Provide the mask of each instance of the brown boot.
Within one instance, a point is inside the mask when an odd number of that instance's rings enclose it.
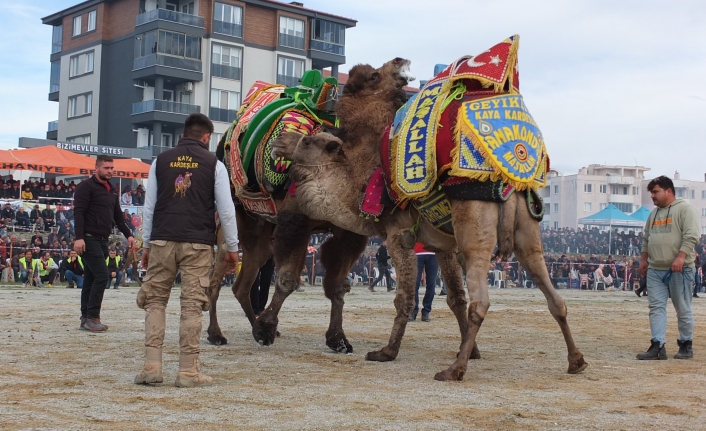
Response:
[[[109,326],[105,325],[100,322],[100,318],[88,318],[84,324],[84,328],[92,332],[103,332],[107,331],[108,327]]]
[[[143,369],[135,378],[133,383],[137,384],[163,383],[162,366],[162,349],[151,347],[145,347],[145,364]]]
[[[180,368],[174,385],[181,388],[210,386],[212,383],[212,378],[200,372],[198,368],[198,361],[199,354],[180,354]]]

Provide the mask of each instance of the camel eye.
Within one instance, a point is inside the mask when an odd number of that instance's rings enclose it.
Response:
[[[370,79],[372,82],[376,82],[379,81],[380,76],[377,72],[373,74]]]

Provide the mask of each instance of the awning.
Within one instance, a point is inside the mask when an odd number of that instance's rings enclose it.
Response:
[[[54,146],[48,145],[46,146],[26,149],[0,150],[0,170],[25,170],[62,175],[92,176],[95,171],[95,159],[58,148]],[[113,178],[147,179],[150,165],[134,159],[114,159],[115,168]]]

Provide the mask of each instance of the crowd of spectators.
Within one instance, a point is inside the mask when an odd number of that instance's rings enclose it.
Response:
[[[136,206],[143,206],[145,199],[145,190],[143,186],[139,185],[133,189],[130,185],[126,185],[121,192],[120,204],[123,206],[127,205]]]
[[[590,229],[584,228],[575,229],[571,228],[549,229],[542,229],[541,235],[544,252],[578,254],[594,254],[628,256],[639,256],[642,242],[642,233],[631,230],[626,232],[615,229],[612,232],[608,230],[600,230],[595,227]]]

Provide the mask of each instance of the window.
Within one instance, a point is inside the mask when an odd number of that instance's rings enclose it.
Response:
[[[216,152],[216,150],[221,139],[223,134],[221,133],[212,133],[211,136],[209,146],[209,151],[214,152]]]
[[[161,53],[174,56],[196,59],[200,59],[200,38],[196,36],[191,36],[181,33],[160,30],[159,33],[158,48],[158,52]]]
[[[90,133],[85,135],[75,136],[66,138],[66,142],[73,143],[77,143],[87,145],[91,145],[91,137]]]
[[[588,183],[584,184],[584,191],[587,193],[591,193],[592,191],[592,184]]]
[[[560,186],[556,185],[554,187],[554,194],[559,194],[559,187]]]
[[[94,72],[94,51],[91,51],[84,53],[73,56],[70,59],[70,71],[69,76],[71,78],[90,73]]]
[[[623,193],[624,195],[628,195],[628,187],[623,187]]]
[[[218,33],[238,37],[242,37],[242,9],[241,7],[215,2],[214,7],[214,22],[213,29],[214,33]]]
[[[634,195],[638,195],[639,193],[639,187],[633,187],[632,190],[632,194]]]
[[[695,197],[695,190],[690,190],[689,193],[690,199],[694,199]]]
[[[97,12],[98,11],[94,10],[88,13],[88,14],[87,32],[94,31],[96,28],[96,24]]]
[[[304,49],[304,22],[301,20],[283,16],[280,17],[279,38],[279,45],[299,49]]]
[[[278,57],[278,63],[277,84],[283,84],[289,87],[293,87],[299,85],[299,80],[302,76],[304,69],[304,61],[285,57]]]
[[[560,222],[556,221],[554,223],[554,229],[558,229],[559,227],[559,223]]]
[[[604,185],[599,185],[599,192],[603,194],[607,193],[607,185],[603,184]]]
[[[706,226],[702,226],[702,235],[706,235]]]
[[[584,212],[588,212],[592,211],[592,203],[588,202],[585,202],[584,205]]]
[[[239,48],[223,46],[214,44],[212,48],[212,76],[230,79],[239,80],[241,79],[241,49]]]
[[[78,95],[69,97],[68,102],[68,118],[81,117],[79,116],[90,115],[92,112],[92,93],[85,93]]]
[[[161,146],[166,147],[172,147],[172,136],[173,135],[164,133],[162,134],[161,135]]]
[[[601,203],[600,206],[600,210],[602,210],[608,207],[606,206],[609,204],[605,203]]]
[[[706,217],[706,208],[702,208],[702,217]]]
[[[345,26],[343,25],[319,19],[315,19],[312,28],[312,38],[310,42],[310,49],[341,55],[345,55]]]
[[[702,190],[701,197],[702,199],[706,199],[706,190]]]
[[[182,4],[181,8],[181,12],[185,14],[194,15],[194,2],[191,2],[187,4]]]
[[[62,49],[63,29],[63,25],[53,26],[52,35],[52,47],[51,54],[56,53],[61,51]]]
[[[546,205],[546,210],[545,215],[547,215],[547,216],[551,214],[551,205]]]
[[[60,87],[60,72],[61,74],[60,60],[51,62],[50,83],[50,88],[49,92],[52,93],[59,91]]]
[[[680,189],[682,188],[676,190],[676,197],[681,198],[685,197],[684,196],[684,189]]]
[[[612,186],[611,189],[611,193],[614,194],[619,194],[619,187],[615,186]]]
[[[612,202],[612,204],[618,208],[621,211],[625,213],[629,214],[633,213],[633,204],[627,203],[620,203]]]
[[[82,18],[80,15],[73,18],[73,27],[72,36],[77,36],[81,34]]]
[[[240,104],[240,93],[234,91],[230,91],[215,89],[211,89],[211,98],[209,114],[210,119],[214,121],[227,122],[233,122],[238,108]]]
[[[559,205],[560,204],[556,203],[554,205],[554,211],[556,214],[559,210]]]

